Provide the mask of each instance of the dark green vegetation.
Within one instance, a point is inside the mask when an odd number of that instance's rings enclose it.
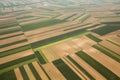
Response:
[[[32,47],[29,45],[25,45],[23,46],[9,50],[5,51],[0,54],[0,58],[3,57],[17,53],[23,51],[30,49]]]
[[[120,78],[117,76],[112,72],[105,67],[101,64],[88,55],[84,52],[82,51],[80,51],[76,53],[76,55],[83,59],[85,61],[90,65],[102,75],[109,80],[119,80]]]
[[[40,22],[30,24],[22,25],[22,27],[23,31],[27,31],[37,29],[39,28],[51,26],[57,24],[61,23],[66,22],[65,20],[53,19],[49,20],[47,20]]]
[[[119,62],[120,62],[120,55],[119,55],[116,53],[102,46],[98,44],[96,45],[92,46],[105,54],[110,57]]]
[[[22,66],[18,68],[20,69],[20,70],[24,80],[29,80],[29,78],[23,66]]]
[[[79,78],[78,75],[74,72],[73,72],[69,66],[64,63],[60,58],[59,60],[53,61],[53,63],[64,76],[67,80],[81,80],[80,76]]]
[[[69,33],[64,34],[53,37],[43,40],[36,42],[31,44],[33,48],[41,47],[42,46],[55,42],[68,38],[81,34],[87,31],[84,29],[79,29],[74,31],[73,31]]]
[[[41,64],[45,64],[46,62],[43,57],[41,52],[40,54],[39,51],[37,51],[35,52],[36,56]]]
[[[73,14],[69,16],[64,19],[65,20],[66,20],[78,14]]]
[[[0,80],[17,80],[17,79],[13,70],[6,72],[2,74],[0,74]]]
[[[94,77],[93,77],[82,67],[75,61],[69,56],[66,57],[76,66],[81,70],[79,71],[81,71],[85,74],[91,79],[89,80],[95,80]]]
[[[1,35],[3,35],[16,32],[20,31],[22,30],[18,27],[19,28],[10,29],[1,31],[0,34]]]
[[[31,18],[35,16],[29,16],[31,15],[27,16],[19,17],[16,19],[22,19]]]
[[[98,38],[91,34],[90,34],[86,35],[86,36],[96,42],[98,42],[102,41],[102,40]]]
[[[94,32],[102,36],[103,35],[104,35],[117,30],[120,29],[120,26],[113,25],[112,23],[110,24],[111,23],[107,24],[107,26],[102,27],[92,30],[92,32]]]
[[[24,39],[19,41],[18,41],[7,44],[1,45],[0,48],[2,48],[13,45],[20,43],[26,42],[27,40],[28,39]]]
[[[4,24],[0,25],[0,29],[13,27],[18,25],[18,23],[14,22],[15,23]]]
[[[31,55],[17,59],[10,62],[4,63],[5,64],[0,64],[0,70],[7,68],[11,66],[13,66],[21,63],[35,58],[35,55],[33,54]]]
[[[40,76],[35,69],[32,63],[31,63],[29,64],[28,64],[32,72],[36,79],[37,80],[42,80]]]

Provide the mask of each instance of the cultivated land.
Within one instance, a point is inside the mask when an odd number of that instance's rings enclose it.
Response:
[[[120,0],[55,0],[13,0],[15,1],[9,0],[1,0],[0,3],[0,80],[120,80],[120,67],[119,69],[120,63]]]

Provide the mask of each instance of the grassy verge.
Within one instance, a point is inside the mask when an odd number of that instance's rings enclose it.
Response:
[[[106,55],[119,62],[120,62],[120,56],[118,55],[116,54],[118,53],[115,53],[104,47],[98,44],[93,46],[93,47],[97,49]]]
[[[13,70],[11,70],[2,74],[0,74],[0,80],[17,80],[17,79]]]
[[[83,59],[85,61],[90,65],[102,75],[109,80],[119,80],[120,78],[111,71],[107,69],[107,68],[95,60],[84,52],[82,51],[80,51],[76,53],[76,55]]]
[[[20,70],[23,78],[25,80],[29,80],[29,78],[23,66],[19,67]]]
[[[32,63],[31,63],[29,64],[28,64],[32,72],[36,79],[37,80],[42,80],[40,76],[35,69]]]
[[[87,34],[86,36],[96,42],[98,42],[102,41],[102,40],[98,38],[91,34]]]
[[[30,24],[22,25],[22,27],[23,31],[27,31],[32,30],[39,28],[51,26],[57,24],[62,23],[67,21],[64,20],[54,19],[52,20],[47,20],[40,22]]]
[[[75,61],[69,56],[67,56],[68,59],[76,66],[77,66],[80,71],[81,71],[91,79],[89,80],[95,80],[94,77],[93,77],[82,67]]]
[[[0,58],[3,57],[17,53],[23,51],[30,49],[31,49],[30,45],[25,45],[23,46],[9,50],[5,51],[0,54]]]
[[[53,61],[53,63],[57,68],[63,75],[67,80],[81,80],[81,79],[75,72],[71,70],[71,68],[67,65],[60,59],[59,60]]]
[[[8,24],[0,25],[0,29],[12,27],[19,25],[16,23],[10,23]]]

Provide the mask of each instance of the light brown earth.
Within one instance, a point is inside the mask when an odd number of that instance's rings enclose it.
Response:
[[[42,79],[43,80],[48,80],[47,76],[46,75],[41,68],[37,62],[32,62],[33,65],[35,69],[38,73]]]
[[[15,68],[14,70],[17,80],[23,80],[22,74],[21,73],[19,69],[20,68]]]
[[[51,63],[47,63],[47,64],[42,65],[45,70],[48,74],[52,80],[67,80],[65,78],[57,68]]]

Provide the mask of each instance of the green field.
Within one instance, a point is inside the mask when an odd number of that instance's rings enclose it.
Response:
[[[75,72],[71,70],[71,68],[67,65],[60,59],[59,60],[53,61],[53,63],[64,76],[67,80],[81,80],[80,76],[79,78],[78,76]]]
[[[21,24],[23,31],[28,31],[40,28],[51,26],[57,24],[63,23],[66,22],[65,20],[53,19],[49,20],[47,20],[40,22],[30,24],[22,25]]]
[[[88,55],[84,52],[82,51],[80,51],[76,53],[76,55],[83,59],[85,61],[90,65],[102,75],[109,80],[119,80],[120,78],[111,71],[101,64]]]
[[[98,42],[102,41],[102,40],[98,38],[91,34],[87,34],[86,36],[96,42]]]

